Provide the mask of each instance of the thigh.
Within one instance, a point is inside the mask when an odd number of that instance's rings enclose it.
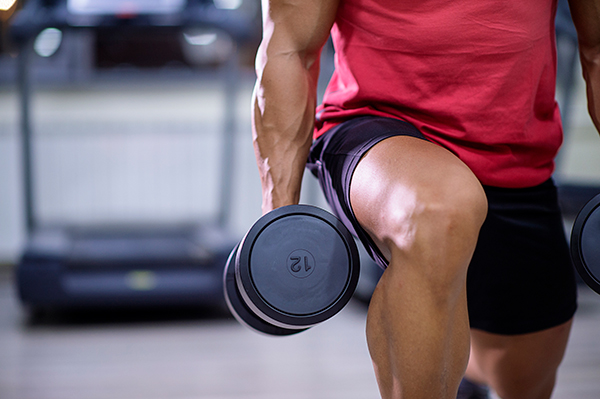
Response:
[[[407,136],[424,141],[428,140],[415,127],[407,123],[396,119],[380,117],[364,116],[349,120],[333,128],[317,139],[312,146],[307,167],[319,180],[323,192],[332,211],[362,243],[369,254],[381,268],[385,269],[387,265],[387,260],[369,235],[357,221],[350,203],[350,185],[355,169],[359,162],[370,149],[377,144],[391,137]]]
[[[388,261],[396,249],[399,256],[418,253],[434,256],[438,254],[446,259],[421,259],[421,270],[428,264],[435,268],[451,264],[464,266],[465,271],[473,251],[479,230],[487,209],[484,192],[478,180],[469,168],[452,153],[439,145],[409,137],[392,137],[377,144],[363,157],[355,169],[351,184],[351,207],[358,221],[373,239]],[[438,270],[442,278],[444,267]],[[446,258],[457,254],[457,259]]]
[[[413,205],[407,198],[391,199],[403,189],[419,197],[416,201],[455,205],[471,214],[468,204],[475,192],[478,211],[474,212],[476,219],[485,213],[485,198],[480,184],[468,167],[453,154],[440,146],[429,141],[412,125],[396,119],[368,116],[354,119],[337,126],[318,139],[313,145],[307,167],[318,177],[326,198],[332,210],[361,241],[372,258],[385,270],[390,259],[383,244],[369,228],[373,228],[377,219],[391,220],[394,215],[410,212],[408,208]],[[384,199],[392,203],[391,209],[378,200]],[[356,209],[362,214],[362,226],[357,219]],[[364,211],[376,211],[369,215]],[[394,192],[393,187],[400,189]]]

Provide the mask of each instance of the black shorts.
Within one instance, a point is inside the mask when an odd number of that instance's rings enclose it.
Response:
[[[488,215],[481,229],[477,246],[468,270],[467,293],[471,327],[498,334],[520,334],[544,330],[566,322],[573,316],[577,306],[577,288],[555,186],[551,179],[538,186],[521,189],[512,189],[484,186],[488,201]],[[383,268],[387,267],[387,262],[370,237],[359,225],[350,206],[350,183],[354,170],[360,159],[372,146],[389,137],[400,135],[407,135],[427,140],[414,126],[399,120],[377,117],[359,117],[336,126],[317,139],[313,144],[307,167],[317,176],[331,209],[359,239],[374,260]]]

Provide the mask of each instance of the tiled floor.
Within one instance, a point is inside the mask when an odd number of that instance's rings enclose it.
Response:
[[[9,276],[4,272],[0,279],[0,398],[5,399],[364,399],[377,399],[378,394],[364,338],[365,306],[358,302],[352,302],[336,317],[306,332],[291,337],[279,338],[263,336],[248,330],[223,313],[195,311],[158,313],[83,314],[76,317],[50,317],[41,322],[31,323],[17,301]],[[583,289],[571,340],[553,399],[596,399],[600,397],[600,296]]]

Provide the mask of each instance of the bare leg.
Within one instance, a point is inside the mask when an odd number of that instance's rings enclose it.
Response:
[[[570,321],[559,326],[543,331],[527,334],[508,336],[492,334],[477,330],[472,330],[472,340],[471,357],[467,371],[467,377],[471,380],[489,385],[502,399],[550,399],[555,383],[557,369],[564,355],[572,322]]]
[[[367,323],[367,339],[382,398],[455,398],[458,385],[467,365],[469,353],[469,330],[465,291],[467,268],[476,244],[478,233],[487,211],[487,204],[482,187],[469,169],[455,156],[437,145],[411,137],[401,136],[387,139],[379,143],[364,156],[353,175],[351,189],[351,204],[358,220],[375,241],[390,262],[372,297]]]

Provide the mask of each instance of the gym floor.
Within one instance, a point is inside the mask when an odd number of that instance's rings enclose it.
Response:
[[[193,309],[173,311],[61,314],[48,315],[37,320],[31,319],[17,301],[10,273],[5,269],[0,275],[0,398],[5,399],[313,399],[376,399],[378,393],[366,346],[364,333],[366,306],[355,299],[335,317],[301,334],[282,338],[262,336],[240,325],[224,311]],[[584,287],[580,293],[580,307],[575,319],[572,336],[559,377],[554,399],[597,399],[600,395],[600,343],[598,339],[600,328],[600,297]]]

